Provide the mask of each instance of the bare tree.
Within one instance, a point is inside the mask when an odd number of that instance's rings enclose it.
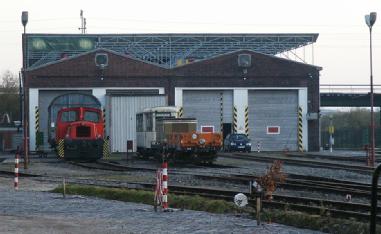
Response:
[[[11,121],[18,120],[20,111],[19,108],[19,101],[18,88],[19,88],[17,75],[8,70],[3,73],[0,78],[0,117],[6,114],[8,114],[11,120]]]
[[[10,92],[17,93],[18,91],[18,78],[15,74],[8,70],[1,75],[1,88],[3,91],[4,92]]]

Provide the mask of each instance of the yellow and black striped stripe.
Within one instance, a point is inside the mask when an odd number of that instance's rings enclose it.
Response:
[[[246,106],[245,111],[245,133],[248,137],[249,135],[249,115],[248,106]]]
[[[236,133],[238,129],[238,119],[237,112],[237,108],[235,105],[233,108],[233,132]]]
[[[221,91],[220,96],[220,129],[222,133],[223,131],[223,94]]]
[[[179,118],[182,118],[183,116],[183,107],[180,107],[178,115]]]
[[[108,139],[104,139],[103,150],[103,157],[105,158],[109,158],[110,156],[109,141]]]
[[[300,106],[298,109],[298,148],[299,152],[303,152],[304,148],[303,150],[303,122],[302,109]]]
[[[64,157],[64,139],[60,139],[58,142],[57,149],[58,156],[62,158]]]
[[[39,107],[37,106],[35,106],[35,134],[36,138],[34,139],[36,139],[35,144],[35,150],[38,151],[39,149],[39,144],[40,142],[38,141],[39,131],[40,130],[39,121],[40,116],[39,115]]]
[[[35,131],[38,132],[40,128],[39,125],[39,107],[37,106],[35,106]]]
[[[106,110],[104,107],[102,110],[103,118],[103,119],[104,125],[103,123],[104,131],[104,135],[106,135]]]

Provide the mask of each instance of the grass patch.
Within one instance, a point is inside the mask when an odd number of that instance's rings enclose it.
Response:
[[[153,205],[153,192],[149,191],[129,189],[117,188],[110,188],[93,186],[75,185],[66,185],[66,194],[73,194],[98,197],[106,199],[115,200]],[[168,198],[170,206],[174,208],[180,208],[194,210],[205,211],[215,213],[224,213],[237,212],[238,208],[231,202],[228,202],[220,200],[215,200],[203,198],[199,196],[176,195],[170,194]],[[62,186],[61,186],[51,191],[56,193],[60,193],[64,192]]]
[[[365,223],[350,219],[345,220],[333,218],[326,215],[310,215],[305,213],[288,210],[284,210],[264,209],[261,215],[261,220],[265,222],[274,222],[297,227],[302,228],[322,231],[327,233],[348,234],[362,234],[369,233],[369,223]],[[153,191],[149,191],[118,188],[110,188],[93,186],[77,185],[66,185],[66,194],[73,194],[98,197],[106,199],[115,200],[153,205]],[[168,196],[170,207],[175,208],[203,211],[214,213],[231,213],[242,212],[249,213],[255,218],[255,213],[254,209],[249,207],[242,209],[237,208],[233,203],[221,200],[216,200],[205,198],[199,196],[177,195],[171,194]],[[61,193],[64,191],[61,185],[51,192]],[[381,225],[377,225],[377,233],[381,233]]]
[[[304,213],[290,210],[286,211],[278,210],[265,210],[262,215],[263,219],[269,222],[274,222],[297,227],[302,228],[322,231],[322,232],[338,234],[364,234],[369,233],[369,223],[359,222],[353,219],[341,219],[333,218],[328,216],[316,215],[311,215]],[[377,225],[377,233],[381,233],[381,225]]]

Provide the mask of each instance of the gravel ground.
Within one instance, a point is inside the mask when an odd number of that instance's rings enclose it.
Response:
[[[160,232],[171,233],[318,233],[305,230],[301,230],[274,224],[257,227],[254,220],[227,215],[218,215],[192,211],[181,211],[170,213],[152,213],[152,207],[144,205],[73,196],[63,200],[60,195],[44,192],[52,189],[61,183],[63,177],[74,182],[79,179],[90,182],[95,180],[108,185],[112,183],[103,180],[111,180],[118,185],[124,185],[128,182],[154,182],[155,172],[132,171],[128,172],[112,172],[82,168],[56,159],[52,155],[49,159],[32,158],[30,167],[27,172],[47,176],[43,178],[20,178],[20,189],[17,193],[13,192],[13,177],[0,177],[0,192],[2,199],[0,199],[0,233],[156,233]],[[190,175],[171,174],[171,171],[205,174],[247,174],[264,175],[270,163],[218,158],[216,164],[233,166],[229,168],[212,168],[182,165],[170,168],[169,173],[169,183],[175,185],[195,185],[231,189],[246,192],[248,188],[243,184],[228,183],[215,180],[202,180]],[[368,183],[372,182],[370,176],[343,170],[301,167],[284,165],[282,170],[287,173],[316,176]],[[283,189],[277,190],[275,194],[298,195],[343,201],[344,197],[331,194]],[[0,155],[0,162],[5,159],[0,165],[0,170],[14,171],[13,155]],[[157,164],[152,161],[144,161],[135,160],[132,165],[156,168]],[[352,197],[354,202],[368,202],[368,201]],[[56,182],[46,182],[44,178],[52,179]],[[20,172],[24,171],[20,165]]]
[[[228,214],[213,214],[188,210],[169,212],[153,212],[152,206],[147,205],[114,201],[78,196],[68,196],[63,200],[62,195],[43,192],[56,186],[56,184],[42,183],[26,178],[22,178],[19,191],[13,191],[12,186],[13,177],[0,177],[0,233],[116,233],[256,233],[260,234],[274,233],[311,234],[319,232],[295,228],[277,224],[266,224],[257,226],[255,220]]]
[[[188,165],[182,165],[169,168],[170,185],[204,186],[208,187],[223,188],[245,192],[249,189],[247,185],[226,182],[215,180],[202,180],[196,177],[189,175],[171,174],[171,171],[204,174],[208,175],[219,174],[240,174],[238,173],[261,175],[265,174],[267,169],[270,165],[270,163],[241,160],[236,160],[221,157],[217,159],[216,165],[233,166],[230,168],[212,168]],[[53,157],[46,159],[33,158],[28,172],[55,177],[57,181],[62,181],[63,177],[72,182],[79,178],[84,179],[89,179],[87,182],[95,181],[93,179],[118,181],[114,184],[124,186],[127,181],[132,182],[146,182],[155,183],[155,173],[143,171],[111,172],[107,171],[87,169],[76,166],[62,161],[58,161]],[[282,170],[287,173],[317,176],[366,183],[371,183],[371,176],[343,170],[337,170],[318,168],[313,168],[283,165]],[[343,195],[339,195],[299,190],[277,189],[274,194],[302,196],[342,201],[346,200]],[[156,168],[156,163],[152,161],[146,161],[137,160],[128,163],[142,167],[149,167]],[[0,170],[6,170],[13,171],[14,165],[12,157],[4,161],[0,165]],[[352,202],[369,203],[368,199],[352,196]],[[126,161],[118,161],[121,163],[126,163]],[[21,166],[20,171],[24,171]],[[103,183],[99,180],[97,183]]]

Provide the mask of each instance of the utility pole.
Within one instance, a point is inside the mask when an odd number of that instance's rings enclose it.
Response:
[[[369,159],[369,166],[374,167],[375,163],[375,134],[374,113],[374,109],[373,111],[374,106],[374,102],[373,81],[373,74],[372,53],[372,28],[376,20],[377,13],[375,12],[371,12],[370,14],[365,16],[365,20],[368,27],[369,27],[370,39],[370,94],[371,114],[371,121],[370,125],[371,131],[370,154]]]
[[[23,116],[23,137],[24,159],[24,169],[28,169],[29,160],[29,156],[28,154],[29,150],[28,137],[28,114],[27,110],[28,105],[28,101],[27,94],[28,96],[27,87],[26,69],[27,67],[27,41],[26,30],[26,26],[28,22],[28,12],[23,10],[21,18],[22,24],[24,28],[23,37],[23,66],[22,70],[23,86],[24,109]]]

